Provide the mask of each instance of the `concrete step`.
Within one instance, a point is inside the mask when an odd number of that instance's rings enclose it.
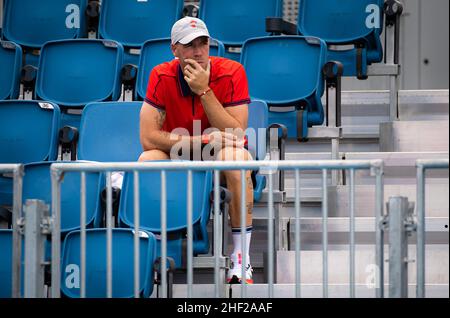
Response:
[[[426,245],[425,276],[425,281],[429,284],[449,284],[449,248],[448,244]],[[345,250],[329,250],[328,255],[328,279],[330,284],[349,284],[350,253],[349,255],[348,245]],[[309,284],[320,284],[322,281],[322,269],[323,260],[322,251],[301,251],[300,255],[301,259],[301,282]],[[374,271],[375,257],[375,247],[370,245],[357,245],[355,249],[355,282],[359,284],[364,284],[369,280]],[[277,283],[295,283],[295,251],[277,251]],[[408,264],[408,279],[409,283],[416,284],[416,263],[412,262]],[[384,249],[385,253],[385,283],[389,283],[389,249],[387,244]],[[408,259],[412,260],[416,259],[416,245],[408,245]]]
[[[449,125],[448,117],[447,120],[431,121],[398,121],[383,123],[380,124],[380,151],[386,152],[428,151],[449,151],[449,137],[448,133]]]
[[[449,185],[447,180],[445,183],[437,182],[427,182],[425,189],[425,208],[427,217],[448,217],[449,213]],[[359,217],[371,217],[375,216],[375,185],[361,185],[357,184],[355,187],[355,215]],[[347,217],[349,214],[349,186],[328,186],[329,217]],[[314,189],[309,189],[305,196],[301,194],[302,206],[302,215],[312,217],[321,215],[321,208],[320,204],[322,196],[322,188],[316,188]],[[384,185],[384,202],[388,202],[390,197],[399,196],[403,196],[408,198],[411,203],[416,201],[416,184]],[[282,205],[281,216],[286,217],[291,217],[295,216],[294,199],[294,188],[287,188],[287,202]],[[259,202],[254,204],[254,217],[258,218],[266,218],[268,214],[267,202]]]
[[[449,298],[449,284],[426,284],[425,288],[426,292],[426,297],[433,298]],[[268,298],[269,292],[268,284],[255,284],[246,286],[246,298]],[[323,288],[321,284],[303,284],[301,287],[301,298],[323,298]],[[295,284],[274,284],[274,298],[295,298]],[[193,286],[193,298],[201,298],[206,299],[214,297],[214,284],[198,284]],[[333,298],[346,298],[350,297],[350,287],[346,284],[330,284],[328,290],[328,297]],[[355,294],[356,298],[376,298],[375,289],[365,284],[357,284],[355,287]],[[173,297],[178,299],[183,298],[188,302],[187,295],[187,284],[175,284],[173,290]],[[241,298],[241,285],[231,285],[231,287],[227,286],[225,298],[230,298],[230,290],[233,298]],[[409,284],[408,289],[408,298],[416,298],[416,284]],[[389,297],[389,286],[385,284],[385,297]],[[156,298],[156,286],[154,292],[151,297]]]

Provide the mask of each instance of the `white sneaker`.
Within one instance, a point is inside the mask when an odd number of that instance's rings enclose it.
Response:
[[[228,270],[227,277],[227,283],[234,284],[241,283],[242,271],[242,258],[240,253],[238,253],[237,256],[233,255],[232,254],[230,258],[231,262],[230,269]],[[252,274],[253,270],[249,262],[247,265],[245,271],[245,280],[247,284],[253,284]]]

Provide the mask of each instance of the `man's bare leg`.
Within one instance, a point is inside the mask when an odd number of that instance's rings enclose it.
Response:
[[[251,237],[252,227],[253,193],[253,184],[251,178],[251,171],[246,171],[245,177],[246,193],[245,207],[246,211],[246,224],[245,243],[242,247],[241,240],[241,170],[228,170],[223,172],[227,185],[227,189],[231,192],[232,196],[229,213],[231,224],[234,249],[231,255],[232,266],[228,275],[228,280],[232,283],[234,275],[239,282],[241,275],[242,258],[245,252],[247,262],[246,266],[248,274],[246,274],[246,282],[253,283],[250,264],[249,249]],[[253,160],[250,154],[247,150],[240,148],[227,147],[221,150],[217,155],[216,160],[229,161],[244,160],[242,161]]]
[[[160,160],[164,160],[169,159],[169,155],[162,151],[158,150],[154,149],[156,150],[151,150],[143,152],[140,156],[138,160],[140,162],[147,161]]]

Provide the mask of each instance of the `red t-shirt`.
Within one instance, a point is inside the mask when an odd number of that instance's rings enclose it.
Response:
[[[176,128],[184,128],[188,130],[190,135],[194,135],[194,120],[201,120],[201,131],[195,131],[195,134],[202,134],[205,129],[211,127],[205,112],[201,103],[200,97],[192,93],[187,83],[184,78],[178,58],[173,61],[161,64],[157,66],[152,70],[148,84],[145,101],[152,106],[166,111],[166,117],[162,130],[169,132]],[[211,88],[219,102],[225,107],[231,107],[250,103],[250,99],[248,89],[248,83],[245,71],[243,67],[240,63],[227,59],[218,57],[210,57],[211,65],[209,88]]]

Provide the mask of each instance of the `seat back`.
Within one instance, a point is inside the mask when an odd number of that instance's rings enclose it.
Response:
[[[351,1],[329,0],[315,1],[317,0],[300,0],[298,20],[298,28],[300,33],[305,36],[313,36],[318,37],[331,44],[342,44],[349,43],[366,38],[371,34],[380,34],[382,24],[380,20],[380,28],[367,27],[367,22],[370,12],[368,9],[370,5],[377,5],[380,10],[380,19],[382,19],[383,0],[365,0]]]
[[[49,102],[27,101],[10,100],[8,101],[0,101],[0,163],[27,163],[48,160],[56,160],[57,154],[57,135],[59,126],[60,112],[58,105]]]
[[[140,208],[140,224],[144,229],[156,233],[161,233],[161,221],[160,217],[161,201],[161,174],[159,171],[139,172]],[[167,219],[167,231],[170,232],[186,230],[187,226],[187,171],[166,171]],[[196,223],[203,218],[208,218],[210,205],[209,198],[212,184],[211,173],[202,171],[193,171],[193,223]],[[127,226],[133,227],[134,223],[134,178],[132,173],[126,173],[124,179],[119,210],[119,219]]]
[[[171,42],[170,38],[165,38],[163,39],[150,40],[145,42],[141,49],[141,53],[136,84],[136,98],[141,100],[145,99],[148,82],[152,69],[159,64],[175,59],[171,49]],[[214,39],[210,39],[210,56],[218,56],[222,57],[225,51],[224,46],[220,41]]]
[[[304,120],[304,127],[323,124],[324,114],[321,100],[324,90],[324,81],[322,69],[326,61],[327,46],[322,40],[312,37],[288,36],[271,36],[269,37],[255,38],[246,41],[243,46],[241,61],[247,72],[250,93],[252,98],[265,101],[269,107],[279,107],[292,106],[306,110]],[[297,112],[275,112],[271,110],[269,114],[269,124],[274,123],[284,124],[288,129],[288,137],[295,137],[297,133]]]
[[[247,132],[248,144],[249,150],[254,158],[258,160],[264,160],[266,153],[266,135],[268,124],[268,108],[267,104],[263,101],[259,100],[254,100],[249,104],[248,113],[248,128]]]
[[[13,231],[8,229],[0,229],[0,298],[12,298],[12,255],[13,251],[12,240]]]
[[[61,183],[61,192],[60,197],[61,207],[61,233],[65,234],[70,231],[80,228],[80,172],[65,172],[64,177]],[[25,165],[25,172],[23,182],[23,204],[28,199],[36,199],[41,200],[51,206],[52,202],[52,193],[50,167],[52,162],[43,162]],[[86,173],[86,226],[92,226],[99,227],[101,220],[100,193],[104,186],[104,182],[100,173]]]
[[[112,297],[130,298],[134,297],[134,230],[128,229],[112,229]],[[107,253],[106,249],[107,243],[107,229],[88,229],[86,233],[86,298],[107,298]],[[66,297],[79,298],[81,282],[75,280],[80,278],[80,231],[72,231],[67,236],[62,244],[61,283],[61,291]],[[139,292],[142,297],[148,298],[153,290],[153,266],[156,255],[155,248],[156,244],[154,234],[144,231],[139,231]]]
[[[13,99],[17,99],[19,95],[20,77],[21,68],[22,60],[22,49],[16,44],[12,42],[0,41],[0,70],[1,68],[0,77],[0,100]]]
[[[169,37],[172,26],[181,16],[183,8],[183,0],[160,0],[142,1],[130,0],[126,1],[120,0],[102,0],[99,24],[99,34],[101,38],[114,40],[125,46],[134,47],[139,47],[148,40]]]
[[[383,25],[383,0],[370,0],[350,1],[328,0],[321,1],[309,0],[302,0],[300,3],[298,19],[298,28],[301,35],[308,36],[313,36],[321,38],[328,44],[338,45],[353,44],[362,44],[364,48],[361,53],[362,57],[361,66],[363,75],[367,73],[366,64],[376,63],[382,61],[383,53],[380,37]],[[357,74],[356,50],[330,51],[328,60],[336,60],[344,63],[344,76],[353,76]],[[378,8],[378,15],[373,13],[373,8]],[[373,17],[379,17],[379,21],[373,21]],[[374,24],[378,24],[378,27],[374,27]]]
[[[268,35],[265,29],[265,17],[280,17],[282,13],[282,0],[202,0],[200,3],[200,18],[205,22],[212,37],[217,39],[226,45],[237,46],[241,46],[245,40],[250,38]]]
[[[243,47],[241,61],[245,68],[247,73],[249,85],[249,89],[252,98],[263,100],[270,106],[274,105],[279,106],[297,104],[303,100],[306,100],[315,94],[322,95],[324,87],[323,83],[322,68],[325,62],[326,46],[324,42],[317,38],[310,38],[295,36],[272,36],[252,39],[245,42]]]
[[[115,41],[79,39],[81,40],[67,40],[48,42],[42,47],[36,85],[36,93],[39,99],[53,101],[61,106],[82,107],[91,102],[117,100],[121,92],[120,74],[123,56],[123,47]]]
[[[34,48],[40,48],[45,42],[63,39],[73,39],[85,36],[85,17],[84,13],[87,5],[87,0],[42,0],[38,1],[32,0],[6,0],[4,9],[3,32],[4,38],[23,46]]]
[[[92,103],[87,105],[83,110],[81,120],[78,148],[78,159],[106,162],[115,162],[136,161],[142,152],[142,146],[140,142],[139,123],[139,116],[142,102],[107,102],[103,103]]]

